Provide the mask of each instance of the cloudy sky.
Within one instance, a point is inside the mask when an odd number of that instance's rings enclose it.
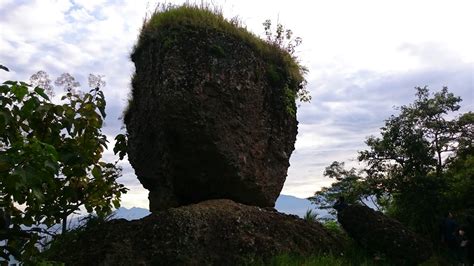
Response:
[[[385,118],[394,113],[393,107],[410,103],[414,98],[414,87],[428,85],[433,91],[447,85],[452,92],[464,99],[462,113],[474,109],[474,15],[474,1],[377,1],[297,1],[214,0],[209,3],[221,7],[226,18],[238,16],[251,32],[263,36],[262,22],[266,19],[281,22],[304,40],[297,54],[310,71],[307,77],[309,89],[313,98],[310,104],[302,104],[298,110],[299,132],[287,179],[282,193],[302,197],[309,197],[322,186],[328,185],[332,181],[322,176],[323,168],[335,160],[344,161],[351,165],[357,165],[355,159],[357,151],[363,149],[365,138],[378,132]],[[71,73],[86,87],[88,73],[105,75],[107,83],[105,90],[108,105],[105,132],[110,137],[123,130],[120,118],[130,91],[130,78],[135,68],[128,58],[145,15],[156,6],[156,1],[94,0],[0,0],[0,63],[9,67],[11,72],[0,72],[0,82],[7,79],[26,80],[38,70],[46,70],[53,79],[65,71]],[[137,180],[132,168],[123,162],[124,174],[120,180],[131,190],[123,198],[124,207],[148,207],[147,193]],[[106,158],[113,160],[113,155],[109,151]],[[181,3],[184,1],[166,1],[170,3]]]

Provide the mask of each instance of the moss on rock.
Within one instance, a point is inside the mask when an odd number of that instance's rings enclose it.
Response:
[[[159,38],[160,32],[172,29],[174,34],[167,36],[163,42],[163,49],[170,48],[177,43],[176,36],[189,34],[189,30],[201,28],[205,31],[210,30],[220,32],[225,35],[234,37],[243,43],[252,48],[255,52],[268,61],[267,76],[274,85],[281,87],[287,87],[294,92],[293,102],[294,101],[298,91],[304,87],[305,81],[304,74],[307,70],[300,65],[296,58],[292,56],[283,48],[273,43],[266,42],[242,26],[237,19],[229,21],[225,19],[219,10],[206,7],[189,4],[185,4],[181,6],[168,5],[156,10],[154,14],[144,23],[137,43],[132,53],[132,59],[149,40]],[[209,48],[210,53],[219,56],[225,56],[225,51],[217,44],[212,44]],[[282,98],[286,101],[286,96]]]

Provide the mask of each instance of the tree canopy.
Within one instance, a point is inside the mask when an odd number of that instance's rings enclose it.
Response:
[[[316,193],[314,199],[320,198],[332,201],[339,195],[348,195],[362,203],[364,197],[375,196],[378,204],[388,213],[415,229],[426,234],[435,231],[437,220],[443,212],[455,208],[468,208],[464,203],[473,202],[472,197],[464,188],[473,188],[473,158],[474,114],[469,112],[455,116],[460,107],[461,98],[455,96],[445,87],[435,93],[430,93],[427,87],[416,87],[416,99],[412,104],[400,106],[398,115],[389,116],[380,132],[380,137],[370,136],[366,141],[368,149],[359,152],[358,160],[367,165],[358,175],[354,169],[348,171],[341,168],[342,164],[336,162],[326,169],[325,176],[336,177],[336,182],[330,187]]]
[[[32,257],[38,251],[35,245],[40,237],[38,225],[50,226],[63,221],[63,230],[66,230],[66,218],[83,206],[89,212],[94,212],[100,215],[106,215],[115,207],[119,207],[121,195],[126,192],[126,187],[116,182],[122,171],[115,163],[105,162],[102,158],[108,142],[106,136],[101,130],[105,116],[106,101],[99,82],[87,93],[79,93],[75,91],[79,84],[68,74],[63,74],[56,84],[65,86],[66,92],[59,103],[52,102],[48,95],[52,95],[51,87],[42,88],[41,85],[50,84],[47,74],[38,72],[36,76],[37,83],[36,87],[21,81],[5,81],[0,86],[0,204],[2,215],[1,240],[8,240],[0,256],[8,259],[9,255],[13,255],[19,259]]]

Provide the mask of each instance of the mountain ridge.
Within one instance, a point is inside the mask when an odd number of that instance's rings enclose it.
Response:
[[[282,213],[299,216],[302,219],[309,208],[310,209],[317,213],[319,218],[325,218],[331,215],[325,210],[318,209],[316,205],[312,204],[308,199],[300,198],[294,196],[281,194],[278,198],[275,205],[275,209]],[[115,211],[113,217],[114,219],[118,219],[135,220],[140,219],[150,214],[150,211],[147,209],[138,207],[124,208],[126,207],[121,207]]]

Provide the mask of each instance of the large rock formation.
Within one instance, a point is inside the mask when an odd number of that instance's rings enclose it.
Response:
[[[94,226],[78,234],[67,234],[48,251],[51,259],[64,262],[68,265],[243,265],[282,254],[309,255],[328,252],[338,254],[341,250],[338,239],[318,223],[305,221],[295,216],[278,213],[271,208],[261,208],[256,206],[273,207],[284,183],[297,132],[295,94],[303,81],[298,64],[284,51],[259,39],[209,11],[184,6],[156,14],[144,26],[132,57],[137,71],[132,81],[132,98],[125,118],[128,134],[129,159],[140,181],[149,191],[151,216],[135,221],[117,220]]]
[[[338,240],[318,223],[308,222],[293,216],[270,211],[257,207],[239,204],[229,200],[211,200],[192,205],[160,211],[142,219],[133,221],[115,220],[86,230],[73,240],[67,239],[56,243],[49,252],[50,259],[63,262],[67,265],[242,265],[281,254],[309,255],[333,251],[337,255],[341,250]]]
[[[338,220],[346,232],[363,247],[370,251],[383,254],[398,265],[416,265],[428,259],[432,254],[432,247],[430,243],[407,228],[399,222],[369,208],[365,206],[351,205],[346,207],[338,212]]]
[[[132,82],[133,90],[129,108],[125,115],[125,122],[129,136],[129,159],[141,183],[149,190],[150,207],[152,211],[194,203],[209,199],[226,198],[247,204],[261,206],[273,206],[282,188],[286,175],[297,132],[294,97],[303,80],[298,66],[289,55],[277,47],[264,42],[242,29],[207,11],[194,9],[190,12],[182,12],[178,8],[153,16],[144,27],[132,55],[137,70]]]

